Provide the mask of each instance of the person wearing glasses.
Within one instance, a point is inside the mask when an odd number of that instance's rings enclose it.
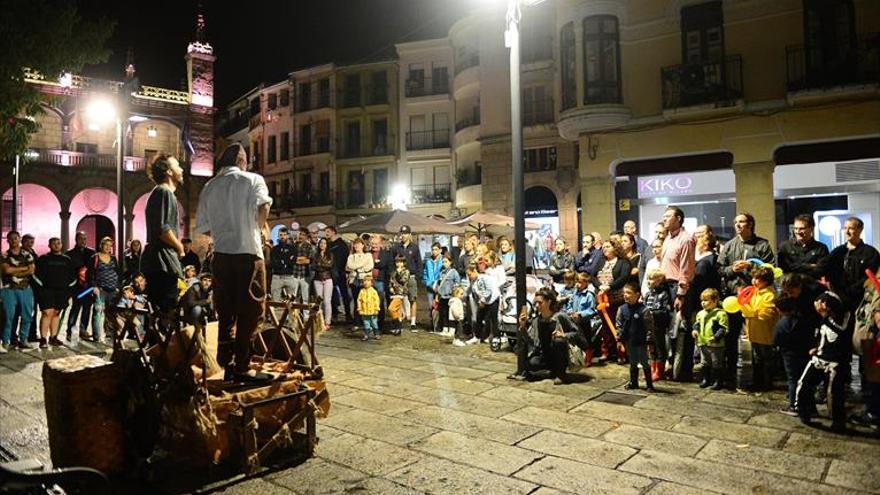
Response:
[[[778,256],[779,267],[786,273],[800,273],[816,279],[820,276],[821,263],[829,256],[829,249],[824,243],[817,241],[814,237],[814,220],[810,214],[800,214],[794,220],[793,237],[783,242],[779,247]]]

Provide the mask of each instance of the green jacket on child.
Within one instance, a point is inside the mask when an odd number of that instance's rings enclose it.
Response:
[[[724,337],[728,330],[728,320],[727,313],[722,309],[717,307],[710,310],[703,310],[699,311],[695,319],[693,330],[697,332],[696,345],[700,346],[719,347],[724,347]]]

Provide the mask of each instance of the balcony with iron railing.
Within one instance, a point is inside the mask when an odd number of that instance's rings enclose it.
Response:
[[[478,66],[480,62],[480,58],[478,53],[470,53],[456,58],[455,69],[455,75],[459,74],[463,71],[474,66]]]
[[[310,190],[308,191],[295,191],[285,194],[277,195],[273,203],[272,210],[277,211],[288,211],[305,208],[327,206],[332,206],[334,203],[334,195],[332,191],[324,191],[320,190],[314,191]]]
[[[316,93],[310,94],[308,98],[300,97],[296,99],[295,111],[298,113],[325,108],[331,108],[330,97],[329,91],[326,93]]]
[[[344,191],[337,191],[335,208],[342,209],[385,208],[389,206],[388,201],[388,191],[385,189],[351,189]]]
[[[704,105],[713,105],[717,107],[723,107],[734,106],[743,96],[742,56],[738,55],[729,55],[722,61],[711,61],[699,63],[693,63],[664,67],[661,70],[663,109],[668,110],[686,107]]]
[[[523,126],[529,126],[554,123],[555,118],[553,98],[543,98],[545,99],[525,100],[523,103],[522,122]]]
[[[363,138],[357,141],[350,141],[343,139],[337,140],[337,156],[340,158],[353,158],[390,155],[394,153],[394,149],[391,144],[394,140],[394,134],[389,134],[380,139],[376,135],[374,141],[369,141]]]
[[[327,153],[331,152],[331,139],[327,136],[318,136],[308,141],[299,141],[295,142],[293,148],[295,157],[300,157],[323,153]]]
[[[848,50],[835,50],[832,54],[821,47],[806,47],[802,45],[786,46],[787,89],[789,92],[880,83],[880,33],[875,33],[857,42],[856,46]]]
[[[460,119],[456,122],[455,131],[458,132],[468,127],[479,125],[481,121],[480,116],[480,108],[477,106],[472,108],[471,112],[465,112]]]
[[[448,94],[450,89],[449,78],[413,78],[407,79],[405,93],[406,97],[420,97],[434,95],[439,95]]]
[[[450,147],[450,140],[449,129],[434,129],[436,130],[416,131],[406,132],[406,149],[409,151],[446,148]]]
[[[340,108],[351,108],[372,105],[389,104],[389,87],[387,84],[380,86],[362,86],[355,88],[345,88],[339,91],[339,98],[338,100]]]
[[[432,204],[450,202],[452,197],[451,192],[451,184],[446,183],[444,184],[431,184],[415,185],[411,186],[411,199],[410,204]]]
[[[116,170],[116,154],[108,154],[88,153],[55,149],[34,148],[30,150],[35,155],[29,159],[32,163],[82,168]],[[137,156],[123,156],[123,167],[125,171],[135,172],[144,170],[146,158]]]

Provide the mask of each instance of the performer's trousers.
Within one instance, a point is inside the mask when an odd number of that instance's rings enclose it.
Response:
[[[234,371],[241,373],[247,371],[250,359],[252,339],[263,323],[263,313],[266,294],[266,276],[264,260],[249,254],[232,254],[216,253],[213,264],[214,286],[214,301],[218,317],[218,328],[220,345],[218,351],[218,360],[222,367],[229,364],[234,350]]]

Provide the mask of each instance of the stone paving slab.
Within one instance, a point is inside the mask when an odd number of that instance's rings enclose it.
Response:
[[[327,383],[326,387],[331,399],[355,392],[357,391],[357,389],[343,385],[334,383]]]
[[[726,465],[736,465],[748,468],[756,468],[761,470],[794,477],[809,479],[817,481],[821,479],[827,464],[827,460],[746,444],[740,444],[719,440],[712,440],[698,453],[697,458],[713,461],[718,461]]]
[[[438,376],[434,374],[421,371],[410,370],[382,365],[373,365],[362,368],[361,372],[363,376],[370,376],[398,382],[410,383],[415,385]]]
[[[539,433],[520,442],[517,446],[557,457],[565,458],[592,465],[605,467],[613,469],[636,453],[635,449],[612,443],[594,439],[586,438],[580,436],[548,430]]]
[[[706,445],[706,440],[693,436],[684,434],[652,429],[634,425],[623,424],[611,430],[603,435],[601,439],[639,449],[648,449],[672,453],[684,456],[693,456]]]
[[[321,442],[317,451],[317,456],[372,475],[383,475],[424,458],[417,452],[389,444],[346,433]]]
[[[502,417],[501,419],[533,426],[539,428],[544,428],[590,437],[597,437],[614,427],[615,423],[610,421],[552,410],[533,407],[524,407]]]
[[[566,385],[554,385],[552,380],[547,379],[534,382],[516,382],[511,380],[507,380],[506,386],[521,388],[525,390],[541,392],[553,395],[582,399],[582,401],[588,400],[604,392],[604,389],[594,386],[591,380],[584,383],[574,383]]]
[[[412,487],[429,493],[441,495],[492,495],[496,494],[515,495],[526,495],[535,490],[536,485],[528,482],[500,475],[442,459],[427,458],[388,474],[387,478],[398,483]]]
[[[592,390],[585,390],[583,397],[570,397],[532,390],[525,387],[521,387],[499,386],[481,394],[480,397],[484,397],[499,400],[548,409],[554,409],[562,411],[566,411],[584,402],[599,394]],[[560,385],[559,387],[565,387],[565,385]]]
[[[650,428],[667,429],[681,421],[681,416],[653,409],[643,409],[597,401],[589,401],[571,410],[570,412],[589,416],[614,422],[633,424]]]
[[[703,418],[691,417],[686,417],[672,428],[673,431],[709,438],[718,438],[736,443],[757,445],[767,447],[775,447],[781,445],[788,433],[777,429],[744,424],[730,423]]]
[[[784,451],[824,458],[836,459],[858,463],[863,462],[867,459],[880,459],[880,447],[871,444],[851,441],[847,436],[810,436],[796,432],[791,434],[784,446]]]
[[[474,379],[478,379],[493,374],[493,371],[483,370],[438,363],[425,363],[414,369],[426,372],[455,378]]]
[[[406,399],[392,398],[371,392],[359,391],[336,398],[331,397],[331,401],[359,409],[363,409],[386,414],[391,415],[417,408],[423,406],[420,403]]]
[[[650,396],[636,403],[635,407],[647,409],[652,409],[685,416],[697,416],[722,421],[744,423],[749,419],[753,412],[749,410],[719,406],[702,402],[690,401],[686,401],[663,397],[654,396]]]
[[[839,435],[830,431],[812,427],[802,424],[797,417],[790,416],[776,412],[757,414],[748,420],[748,424],[760,425],[788,431],[802,433],[809,436],[820,437],[827,437],[839,439]],[[871,436],[870,430],[850,424],[847,426],[855,428],[856,433],[849,436],[847,440],[860,443],[866,443],[876,445],[880,448],[880,436]]]
[[[350,433],[393,444],[403,446],[436,433],[437,429],[398,418],[392,418],[368,411],[353,410],[343,414],[333,415],[322,421],[324,425]]]
[[[703,402],[709,403],[721,406],[764,412],[769,411],[777,411],[781,403],[786,400],[783,393],[746,394],[726,392],[712,392],[699,399]]]
[[[448,390],[460,393],[475,395],[485,392],[495,387],[496,385],[480,381],[445,376],[428,380],[419,384],[423,387]]]
[[[522,407],[522,405],[503,401],[495,400],[479,396],[473,396],[445,390],[430,390],[423,393],[413,395],[408,398],[414,401],[419,401],[435,405],[446,408],[468,412],[485,416],[497,418],[502,416]]]
[[[718,493],[718,492],[695,488],[665,481],[661,481],[653,486],[647,493],[649,495],[702,495],[708,493]]]
[[[880,465],[877,461],[877,455],[873,459],[867,458],[858,463],[838,460],[832,460],[825,481],[827,484],[844,487],[857,490],[864,490],[874,493],[880,493]]]
[[[446,409],[434,406],[421,407],[401,414],[408,420],[441,429],[456,432],[472,437],[478,437],[510,445],[514,444],[527,437],[531,436],[541,430],[537,427],[520,424],[502,419],[496,419],[466,412]]]
[[[409,370],[417,370],[428,363],[422,360],[412,359],[401,357],[394,355],[374,355],[364,360],[365,362],[375,364]]]
[[[365,376],[360,378],[349,380],[345,382],[346,386],[361,390],[369,391],[374,393],[403,398],[430,390],[429,388],[406,382],[392,380],[384,378],[369,376]]]
[[[528,464],[544,455],[521,448],[500,443],[471,437],[454,432],[442,431],[425,439],[412,443],[409,447],[423,452],[500,474],[509,475],[517,471]]]
[[[624,471],[692,486],[699,488],[733,494],[773,493],[799,495],[806,493],[836,493],[840,490],[811,482],[764,472],[751,468],[732,466],[719,462],[712,462],[677,456],[667,453],[644,450],[619,467]]]
[[[252,478],[227,487],[219,491],[211,492],[218,495],[296,495],[297,493],[287,488],[272,483],[260,478]],[[327,492],[309,491],[311,492],[299,492],[314,494]]]
[[[329,383],[344,383],[351,380],[360,378],[364,376],[362,373],[337,369],[329,369],[325,367],[325,380]]]
[[[564,491],[581,494],[638,494],[653,482],[650,478],[577,462],[571,460],[553,457],[546,457],[516,473],[515,477]]]
[[[283,487],[296,493],[314,495],[323,494],[340,493],[359,485],[369,478],[368,474],[319,458],[311,458],[299,465],[264,477],[271,485]]]

